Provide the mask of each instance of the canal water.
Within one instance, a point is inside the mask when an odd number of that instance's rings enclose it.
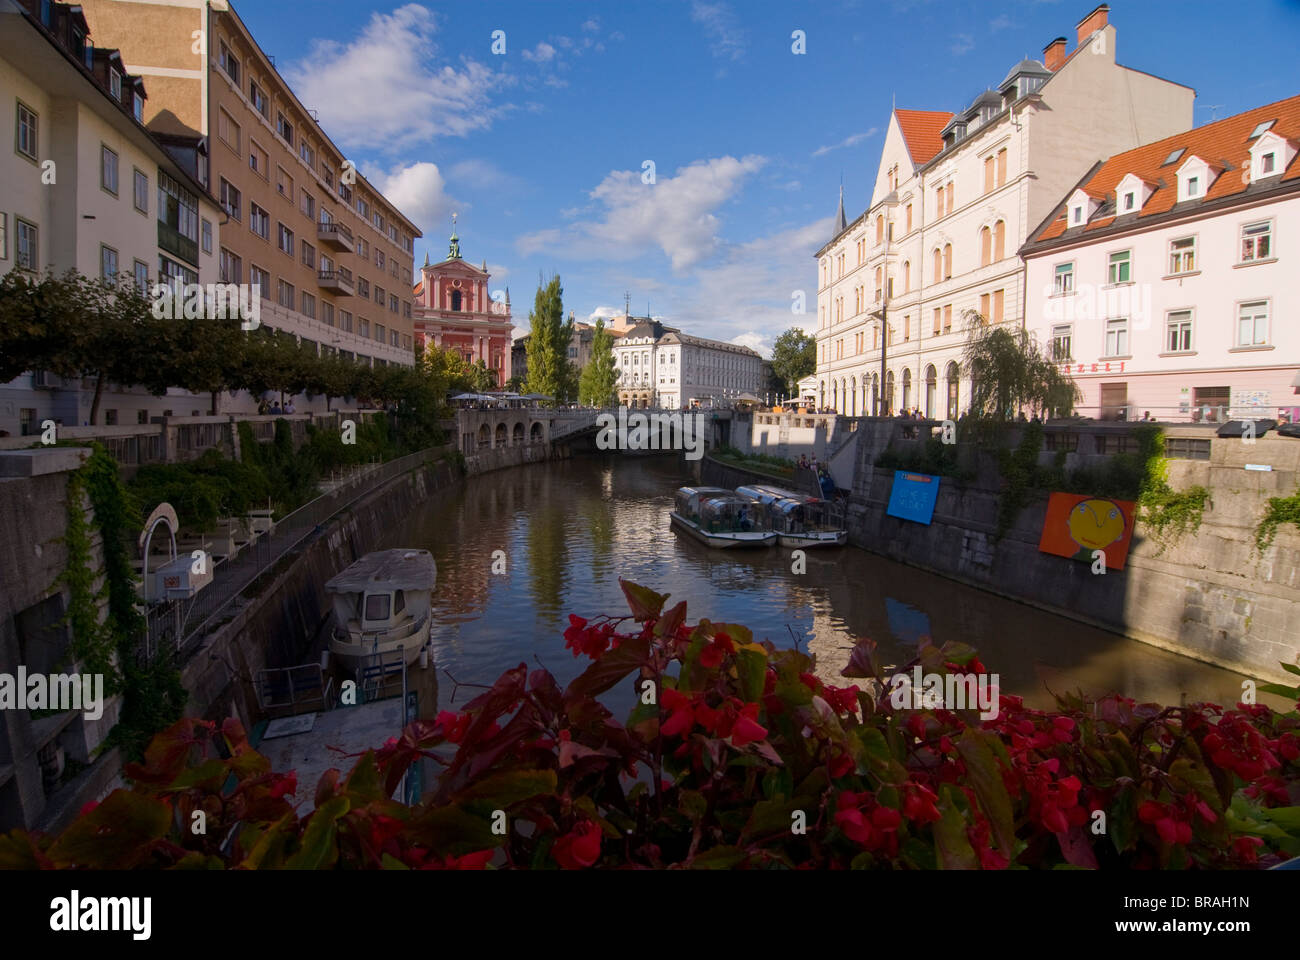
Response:
[[[688,603],[688,619],[745,624],[757,639],[813,651],[823,680],[844,685],[854,682],[838,676],[856,640],[867,636],[878,643],[883,664],[907,662],[918,636],[964,641],[976,647],[987,670],[999,674],[1003,692],[1022,696],[1030,706],[1051,708],[1054,692],[1115,693],[1168,705],[1203,700],[1231,704],[1240,699],[1243,677],[851,548],[807,552],[807,572],[793,574],[789,549],[712,550],[671,530],[668,515],[676,488],[689,482],[676,458],[609,454],[541,464],[478,476],[426,505],[394,539],[393,545],[424,547],[433,552],[438,568],[432,647],[440,709],[456,709],[481,690],[456,684],[491,684],[503,671],[521,663],[549,668],[563,686],[590,662],[565,649],[562,635],[571,612],[583,617],[628,613],[617,581],[620,576]],[[622,718],[634,699],[630,682],[602,698]]]

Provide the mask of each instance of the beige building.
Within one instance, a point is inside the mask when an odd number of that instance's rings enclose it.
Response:
[[[216,281],[218,206],[190,165],[183,165],[142,124],[152,90],[126,67],[118,50],[95,45],[80,7],[72,4],[3,0],[0,9],[0,122],[12,140],[0,154],[0,274],[19,267],[36,275],[73,269],[88,277],[132,276],[145,293],[157,282],[199,283]],[[0,429],[15,437],[34,434],[46,418],[71,427],[89,423],[94,381],[65,381],[38,370],[0,385]],[[176,389],[156,398],[143,389],[107,384],[101,398],[98,422],[109,426],[145,422],[154,416],[207,413],[211,398]]]
[[[293,334],[317,348],[375,364],[411,364],[415,355],[412,302],[413,244],[421,231],[370,184],[293,93],[231,6],[223,0],[87,0],[81,5],[96,41],[118,46],[130,71],[143,77],[150,90],[144,121],[157,134],[208,137],[210,190],[226,211],[219,230],[219,280],[261,286],[263,325]]]
[[[993,322],[1024,323],[1024,264],[1016,253],[1029,234],[1099,159],[1191,127],[1194,90],[1117,63],[1117,33],[1104,3],[1077,23],[1077,47],[1067,56],[1064,36],[1046,45],[1043,61],[1023,60],[961,112],[893,110],[868,209],[850,223],[845,220],[842,195],[834,236],[818,253],[817,405],[849,415],[869,415],[918,408],[927,416],[954,419],[968,404],[969,380],[960,366],[971,311]]]

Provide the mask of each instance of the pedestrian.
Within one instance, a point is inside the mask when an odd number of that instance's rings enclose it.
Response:
[[[271,415],[278,416],[282,414],[282,410],[277,399],[271,406],[270,411]]]
[[[295,407],[292,399],[290,399],[287,404],[284,412],[289,415],[295,414]]]

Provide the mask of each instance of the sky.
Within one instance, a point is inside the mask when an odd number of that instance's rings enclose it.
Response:
[[[626,293],[634,315],[651,315],[692,334],[744,344],[767,356],[778,334],[791,326],[816,327],[816,251],[829,239],[841,181],[850,222],[868,204],[891,107],[959,111],[1025,56],[1041,60],[1043,46],[1059,35],[1075,47],[1075,24],[1096,5],[1090,0],[525,0],[418,0],[234,0],[237,12],[335,143],[423,231],[415,261],[445,259],[454,212],[464,258],[489,265],[492,292],[509,289],[517,337],[525,333],[539,278],[560,274],[566,307],[581,321],[623,313]],[[1119,63],[1196,88],[1196,125],[1300,93],[1294,48],[1300,35],[1300,0],[1259,0],[1248,8],[1193,0],[1111,0]],[[803,31],[804,53],[795,53],[794,31]],[[794,313],[801,290],[808,313]]]

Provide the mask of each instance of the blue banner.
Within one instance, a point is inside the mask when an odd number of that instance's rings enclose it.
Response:
[[[895,475],[887,511],[888,515],[928,525],[931,521],[938,493],[940,477],[898,470]]]

